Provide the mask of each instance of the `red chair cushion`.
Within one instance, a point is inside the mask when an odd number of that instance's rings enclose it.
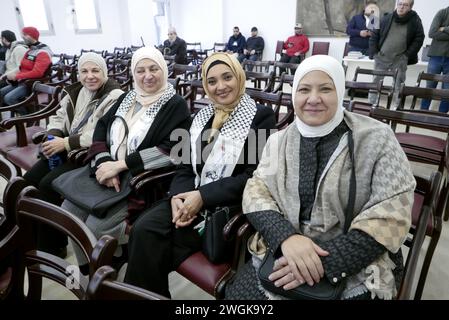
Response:
[[[419,194],[414,193],[414,203],[412,209],[412,225],[415,226],[417,225],[421,211],[422,205],[423,207],[424,196]],[[433,221],[434,223],[433,215],[430,215],[428,221],[426,231],[427,236],[432,234],[434,229],[434,226]]]
[[[11,149],[16,146],[16,129],[12,129],[5,132],[0,133],[0,151],[4,154],[5,154]],[[24,130],[26,130],[27,141],[28,143],[32,143],[32,137],[35,133],[40,132],[45,130],[44,128],[37,126],[31,126],[33,127],[28,127]]]
[[[38,160],[39,145],[30,144],[29,146],[18,148],[14,148],[7,152],[6,158],[13,163],[23,169],[27,171],[31,169]]]
[[[396,137],[401,145],[404,147],[411,146],[416,146],[428,149],[432,151],[440,153],[444,153],[446,141],[442,139],[430,136],[420,134],[408,133],[396,133]]]
[[[202,252],[198,252],[188,257],[181,265],[180,265],[176,271],[183,276],[196,285],[210,294],[215,296],[215,287],[219,282],[231,269],[230,264],[218,264],[216,265],[211,263]]]

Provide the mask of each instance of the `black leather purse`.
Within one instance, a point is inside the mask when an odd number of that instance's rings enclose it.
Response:
[[[340,298],[345,286],[345,281],[340,281],[336,283],[331,282],[324,276],[320,281],[312,286],[304,284],[290,290],[285,290],[281,287],[276,287],[273,281],[269,280],[269,275],[273,272],[274,262],[276,260],[271,250],[267,249],[266,253],[258,272],[258,276],[263,287],[270,292],[283,296],[290,299],[301,300],[336,300]],[[344,233],[347,233],[351,222],[353,218],[353,214],[355,202],[356,183],[353,140],[351,130],[348,136],[348,144],[350,156],[352,163],[352,168],[349,189],[349,199],[345,214],[345,218]]]
[[[232,254],[232,245],[233,241],[228,241],[224,239],[223,231],[225,226],[235,213],[242,209],[240,205],[236,207],[218,207],[214,212],[207,210],[204,213],[205,224],[202,245],[202,251],[211,262],[216,263],[221,263],[227,260]]]

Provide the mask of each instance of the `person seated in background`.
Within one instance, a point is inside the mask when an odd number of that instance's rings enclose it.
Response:
[[[108,78],[107,74],[108,70],[104,59],[96,53],[90,52],[82,54],[78,62],[78,69],[79,81],[66,87],[59,108],[54,116],[51,116],[47,128],[46,134],[54,136],[54,140],[48,141],[45,136],[42,146],[43,157],[24,175],[25,179],[39,189],[42,199],[59,206],[63,201],[59,194],[54,191],[51,184],[53,180],[65,172],[75,169],[76,165],[70,161],[66,161],[67,153],[73,150],[91,146],[93,133],[98,120],[109,110],[123,92],[116,81]],[[57,254],[64,251],[68,241],[64,235],[47,227],[42,226],[39,235],[38,245],[41,250]],[[59,154],[63,163],[51,170],[48,158]]]
[[[307,36],[303,34],[303,28],[301,23],[296,23],[294,30],[295,34],[287,39],[284,43],[282,54],[281,59],[280,57],[280,62],[289,63],[294,63],[299,64],[301,61],[301,55],[305,55],[309,49],[309,41]],[[280,68],[280,73],[285,72],[285,68]],[[294,73],[294,71],[291,72]]]
[[[264,40],[262,37],[258,36],[258,31],[257,27],[252,27],[251,32],[251,37],[249,37],[246,41],[246,46],[244,50],[243,49],[243,54],[238,55],[238,59],[241,63],[246,59],[248,59],[254,61],[261,60],[263,51],[264,49]]]
[[[23,80],[42,78],[50,68],[52,63],[52,53],[49,47],[39,41],[40,32],[34,27],[24,27],[22,30],[22,37],[25,43],[29,48],[21,61],[18,73],[11,73],[6,76],[7,80],[10,84],[0,89],[0,94],[3,99],[3,105],[13,105],[18,103],[29,94],[28,90],[29,90]],[[15,110],[19,113],[24,113],[27,111],[21,110]]]
[[[1,41],[2,45],[6,48],[5,63],[5,67],[3,71],[0,71],[0,89],[8,85],[7,80],[7,76],[10,74],[17,74],[19,71],[20,64],[25,54],[28,49],[28,47],[24,42],[20,41],[16,41],[16,36],[13,31],[7,30],[1,31]]]
[[[226,288],[226,299],[275,299],[279,296],[265,289],[259,280],[258,271],[265,254],[268,250],[276,259],[273,270],[269,278],[278,287],[288,290],[301,286],[311,286],[321,281],[336,283],[347,280],[340,299],[391,299],[395,297],[403,276],[404,269],[401,246],[406,239],[411,225],[411,211],[414,199],[415,180],[406,156],[390,127],[372,118],[346,111],[343,106],[345,91],[345,75],[341,62],[332,57],[324,55],[316,55],[304,60],[297,68],[294,79],[292,97],[296,118],[289,127],[270,136],[258,167],[246,185],[243,196],[243,212],[257,231],[249,240],[248,245],[252,258],[237,274],[233,281]],[[378,285],[372,286],[374,276]]]
[[[225,52],[235,55],[235,57],[237,57],[244,52],[244,48],[246,47],[246,40],[244,36],[240,33],[239,29],[236,25],[233,29],[233,34],[229,39],[227,44],[225,48]]]
[[[187,157],[178,167],[170,188],[169,197],[161,201],[143,213],[131,230],[129,249],[129,260],[125,278],[125,282],[144,288],[169,297],[168,274],[179,266],[188,256],[201,249],[201,238],[198,231],[194,227],[201,219],[200,211],[207,209],[213,211],[218,207],[240,205],[243,189],[247,180],[257,166],[259,151],[265,143],[256,142],[259,134],[269,134],[270,129],[275,129],[275,117],[272,109],[255,103],[245,92],[245,72],[235,56],[220,52],[211,55],[203,62],[202,75],[203,87],[212,104],[200,110],[196,115],[190,128],[190,139],[186,137]]]
[[[155,169],[171,165],[170,151],[175,142],[170,140],[171,132],[177,129],[187,130],[191,121],[189,110],[185,100],[177,94],[172,85],[167,82],[168,76],[168,68],[163,56],[156,48],[144,47],[137,50],[133,55],[131,63],[131,70],[134,81],[134,89],[122,95],[106,114],[98,122],[94,132],[92,145],[89,150],[86,161],[90,161],[90,176],[93,182],[119,191],[123,187],[120,183],[119,174],[128,172],[133,176],[137,175],[145,170]],[[126,247],[130,225],[138,212],[137,204],[144,201],[132,193],[124,199],[112,205],[103,218],[98,217],[66,199],[61,207],[65,209],[82,220],[98,239],[102,236],[107,234],[116,238],[119,245],[113,261],[113,267],[118,269],[127,260]],[[74,251],[82,273],[87,274],[89,269],[80,248],[75,245]]]
[[[379,12],[379,9],[376,4],[368,2],[363,12],[352,17],[350,21],[347,26],[346,32],[349,36],[350,40],[348,41],[350,46],[349,51],[358,51],[365,55],[369,55],[369,38],[371,35],[371,28],[372,16],[374,16],[376,12]]]
[[[168,39],[163,42],[162,52],[164,55],[175,56],[174,61],[179,64],[187,64],[187,46],[185,41],[177,36],[176,28],[172,27],[168,29]]]

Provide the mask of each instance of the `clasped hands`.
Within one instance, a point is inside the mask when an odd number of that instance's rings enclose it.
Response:
[[[197,190],[179,194],[171,198],[172,217],[172,221],[175,225],[176,228],[183,227],[190,225],[197,217],[197,215],[203,206],[203,201],[200,192]]]
[[[326,256],[330,253],[321,248],[309,238],[301,235],[292,235],[282,243],[281,248],[283,255],[282,257],[276,260],[273,269],[273,273],[270,274],[269,279],[278,287],[283,287],[284,290],[291,290],[305,283],[311,286],[319,282],[324,275],[324,270],[321,261],[320,256]]]

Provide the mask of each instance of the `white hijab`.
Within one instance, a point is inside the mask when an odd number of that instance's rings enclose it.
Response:
[[[167,87],[168,71],[167,65],[165,61],[163,56],[160,51],[153,47],[142,47],[135,52],[132,57],[131,66],[131,70],[133,75],[134,83],[134,87],[137,94],[136,99],[143,107],[147,107],[155,102],[162,96],[165,91]],[[161,88],[157,92],[150,94],[144,91],[143,88],[140,88],[135,80],[136,79],[135,72],[136,67],[139,61],[144,59],[150,59],[157,63],[163,72],[163,76],[161,80],[163,84]]]
[[[344,113],[343,101],[345,92],[345,75],[344,70],[340,62],[334,58],[326,55],[314,55],[301,62],[296,71],[294,78],[292,94],[292,102],[295,103],[295,96],[301,79],[308,73],[312,71],[322,71],[329,75],[335,86],[337,95],[338,107],[334,117],[328,122],[319,126],[310,126],[305,123],[297,116],[295,118],[295,122],[300,133],[305,137],[322,137],[332,132],[342,121]]]

